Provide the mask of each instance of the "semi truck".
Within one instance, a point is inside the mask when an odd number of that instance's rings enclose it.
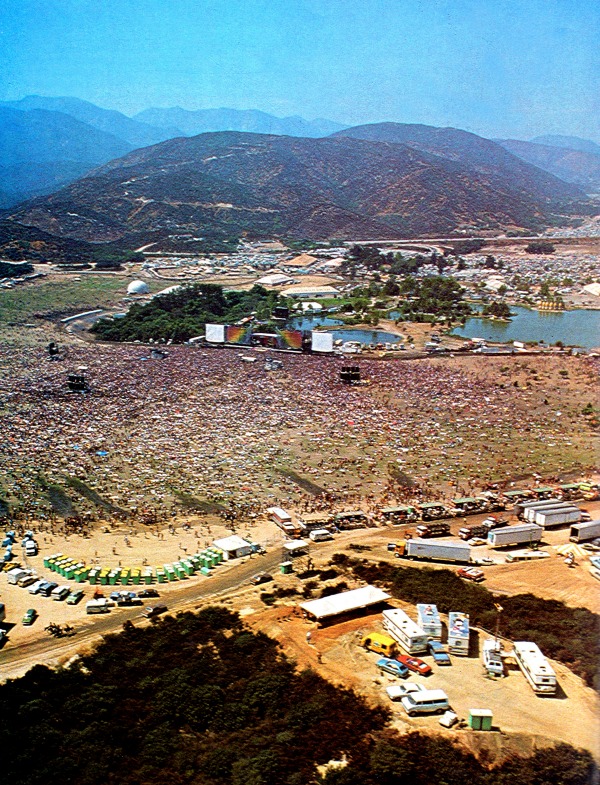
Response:
[[[412,559],[439,560],[460,563],[468,563],[470,560],[471,548],[467,543],[460,541],[431,542],[416,538],[397,542],[395,552],[395,557],[404,557]]]
[[[416,521],[419,517],[416,508],[409,506],[396,506],[394,507],[386,507],[381,510],[381,515],[384,520],[394,524],[398,524]]]
[[[569,540],[576,543],[589,541],[600,537],[600,520],[595,520],[591,521],[577,523],[571,526]]]
[[[436,502],[427,502],[419,505],[421,514],[421,519],[424,521],[428,521],[450,517],[450,513],[443,504]]]
[[[534,523],[525,524],[510,526],[491,530],[488,535],[488,545],[491,547],[502,547],[506,546],[526,543],[531,545],[541,541],[543,533],[543,528]]]
[[[468,540],[475,537],[482,537],[486,538],[490,529],[489,527],[484,524],[479,524],[461,528],[458,533],[459,538],[463,540]]]
[[[432,523],[422,524],[416,527],[416,532],[419,537],[424,538],[442,536],[447,536],[450,532],[450,524],[443,522]]]

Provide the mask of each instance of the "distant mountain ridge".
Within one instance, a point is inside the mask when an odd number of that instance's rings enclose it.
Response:
[[[48,97],[32,95],[16,101],[0,103],[0,139],[11,149],[0,161],[0,209],[11,207],[30,198],[49,193],[81,177],[93,167],[123,155],[130,150],[145,147],[173,138],[209,131],[235,130],[297,136],[315,137],[328,135],[344,126],[328,120],[307,121],[300,117],[279,118],[256,110],[211,109],[190,111],[182,109],[149,109],[132,118],[116,111],[101,108],[87,101],[71,97]],[[17,164],[14,159],[19,147],[23,153]],[[86,153],[78,157],[77,152],[87,145]],[[58,128],[62,125],[62,137],[58,138]],[[157,123],[143,121],[145,116]],[[8,112],[20,112],[20,118]],[[47,128],[43,128],[43,117],[47,122]],[[96,146],[93,154],[87,149]]]
[[[495,140],[507,150],[526,161],[546,171],[551,173],[565,181],[580,186],[589,193],[600,193],[600,146],[596,146],[598,153],[559,146],[554,146],[518,140]]]
[[[600,145],[590,140],[572,136],[562,135],[542,135],[529,140],[533,143],[569,149],[600,155]]]
[[[135,119],[160,128],[176,127],[181,129],[185,135],[190,136],[208,132],[227,131],[239,131],[268,134],[298,136],[312,138],[327,136],[346,127],[341,124],[324,119],[309,121],[297,116],[279,118],[267,113],[256,110],[214,109],[187,110],[178,107],[163,109],[153,108],[145,110],[134,116]]]
[[[378,239],[516,227],[542,227],[558,211],[575,209],[584,192],[516,158],[497,144],[454,129],[415,128],[384,124],[316,139],[234,132],[208,133],[189,138],[182,137],[134,151],[95,170],[89,176],[48,197],[28,203],[13,212],[12,220],[64,237],[96,242],[119,241],[136,248],[151,232],[174,236],[242,236],[324,239],[329,237]],[[411,144],[361,138],[372,136],[411,140]]]
[[[123,155],[132,149],[131,145],[107,132],[101,131],[60,112],[38,109],[22,111],[0,106],[0,193],[0,207],[8,207],[25,199],[51,192],[83,175],[91,169],[112,159]]]

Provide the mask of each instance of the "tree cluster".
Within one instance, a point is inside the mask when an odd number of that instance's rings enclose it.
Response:
[[[555,252],[555,246],[551,242],[543,241],[536,241],[529,243],[525,248],[526,253],[542,255],[540,254],[551,254]]]
[[[482,312],[482,316],[493,316],[497,318],[508,319],[513,315],[508,305],[504,302],[498,302],[494,301],[494,302],[484,305]]]
[[[329,683],[310,670],[299,671],[282,655],[277,642],[244,626],[237,615],[222,607],[209,607],[196,614],[185,612],[140,630],[129,622],[120,634],[107,636],[95,652],[56,672],[38,665],[21,678],[0,686],[0,739],[4,780],[14,785],[302,785],[310,782],[323,785],[429,785],[434,782],[456,785],[584,785],[592,780],[593,762],[590,755],[566,745],[538,752],[531,758],[514,758],[496,767],[485,766],[447,739],[415,733],[402,736],[387,726],[388,710],[370,706],[352,691]],[[345,757],[349,765],[319,774],[316,766]]]
[[[224,291],[222,286],[211,284],[193,284],[154,298],[146,304],[134,304],[124,318],[116,319],[109,318],[98,321],[91,330],[102,339],[110,341],[172,341],[177,344],[203,333],[206,323],[234,323],[254,312],[258,319],[268,318],[274,307],[281,301],[278,292],[270,292],[257,284],[249,291]]]
[[[437,319],[455,320],[465,318],[472,312],[469,304],[463,300],[464,290],[455,279],[441,276],[433,276],[420,279],[409,276],[399,284],[399,291],[407,298],[399,302],[398,308],[400,315],[399,319],[403,321],[430,321]]]

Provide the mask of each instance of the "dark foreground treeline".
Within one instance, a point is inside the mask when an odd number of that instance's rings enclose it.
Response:
[[[328,683],[310,670],[298,672],[266,635],[249,632],[234,613],[222,608],[208,608],[197,614],[184,613],[144,629],[131,628],[105,639],[95,653],[56,673],[38,665],[23,677],[0,686],[0,745],[2,781],[14,785],[299,785],[431,785],[586,785],[593,781],[594,769],[590,754],[564,745],[537,753],[532,759],[514,758],[495,768],[485,767],[447,740],[416,734],[401,736],[387,727],[388,711],[369,706],[356,693]],[[316,766],[345,755],[350,764],[344,769],[319,776]]]
[[[587,685],[600,689],[600,675],[598,669],[600,661],[600,617],[585,608],[572,608],[559,601],[543,599],[531,594],[497,597],[483,586],[466,582],[450,570],[429,568],[397,567],[387,562],[376,563],[349,558],[346,554],[336,554],[331,562],[351,572],[356,576],[370,583],[374,582],[387,586],[393,595],[408,602],[436,604],[440,612],[460,611],[469,614],[470,624],[494,631],[498,617],[497,603],[501,602],[500,634],[512,640],[529,640],[535,642],[546,656],[565,664],[583,679]]]

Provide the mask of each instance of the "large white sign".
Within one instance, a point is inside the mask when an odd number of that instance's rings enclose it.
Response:
[[[333,352],[333,337],[332,333],[312,331],[312,350],[319,352]]]
[[[225,326],[218,324],[209,324],[207,323],[205,327],[205,338],[207,342],[216,343],[225,343]]]

